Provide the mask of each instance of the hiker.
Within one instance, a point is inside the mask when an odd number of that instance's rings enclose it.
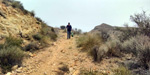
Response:
[[[67,33],[67,39],[71,39],[70,38],[72,27],[69,22],[67,26],[66,25]]]

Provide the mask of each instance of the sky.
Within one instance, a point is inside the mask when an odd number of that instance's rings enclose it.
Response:
[[[114,26],[124,26],[125,23],[127,23],[131,26],[135,26],[135,24],[131,22],[130,17],[130,15],[134,15],[136,13],[141,13],[143,10],[150,14],[150,0],[16,0],[21,2],[25,8],[26,9],[30,11],[34,10],[35,13],[37,17],[39,17],[49,25],[55,27],[59,27],[62,25],[67,25],[69,21],[70,22],[73,28],[77,28],[80,29],[85,32],[92,30],[96,26],[101,24],[104,23]]]

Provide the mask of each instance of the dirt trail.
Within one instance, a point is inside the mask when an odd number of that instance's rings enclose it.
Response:
[[[56,42],[54,42],[53,46],[46,48],[35,54],[35,56],[29,58],[25,60],[24,59],[23,66],[19,68],[16,70],[17,74],[18,75],[59,75],[57,74],[61,72],[62,72],[59,68],[65,65],[67,65],[69,69],[69,72],[64,74],[65,75],[78,75],[79,70],[81,69],[85,69],[90,70],[90,69],[94,70],[98,70],[107,71],[106,68],[108,69],[111,66],[116,66],[112,64],[106,65],[108,63],[104,62],[101,62],[101,65],[97,63],[93,63],[92,60],[93,62],[92,58],[85,53],[84,52],[80,52],[79,48],[76,47],[76,38],[79,38],[76,36],[68,40],[66,38],[66,33],[64,33],[61,31],[60,31],[58,39]],[[62,74],[58,74],[60,75],[62,75]]]

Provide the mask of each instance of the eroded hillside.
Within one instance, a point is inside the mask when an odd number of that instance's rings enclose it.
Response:
[[[20,33],[22,33],[24,35],[31,33],[34,33],[39,32],[39,31],[41,27],[40,23],[35,19],[37,18],[35,18],[29,14],[24,14],[23,11],[19,10],[21,9],[14,8],[10,6],[7,6],[1,2],[0,3],[0,37],[12,35],[16,35]]]

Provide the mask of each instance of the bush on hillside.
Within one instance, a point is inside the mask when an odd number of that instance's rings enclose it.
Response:
[[[73,30],[74,34],[77,34],[78,35],[82,33],[82,30],[80,29],[75,28],[75,30]]]
[[[12,66],[16,64],[20,64],[22,59],[23,58],[25,54],[24,53],[21,49],[22,40],[20,39],[15,38],[11,36],[9,37],[7,37],[5,41],[5,43],[0,45],[0,64],[3,70],[3,72],[5,72],[10,71]]]
[[[84,34],[86,35],[81,35],[77,40],[77,46],[82,48],[82,51],[84,51],[91,55],[94,59],[95,57],[95,50],[94,52],[93,47],[98,46],[102,43],[101,37],[99,35],[93,34]]]
[[[79,74],[80,75],[109,75],[106,73],[102,73],[97,71],[89,70],[81,70]]]
[[[116,38],[116,36],[112,34],[108,36],[111,36],[106,40],[108,41],[99,46],[98,50],[97,48],[97,53],[94,54],[98,54],[96,55],[97,57],[96,59],[95,57],[96,61],[100,61],[105,57],[121,57],[122,55],[121,50],[120,52],[121,47],[120,49],[121,44],[120,40]]]
[[[146,12],[144,10],[143,13],[132,15],[134,16],[130,16],[131,20],[135,23],[136,23],[137,27],[138,25],[139,31],[140,32],[145,35],[150,36],[150,16],[146,15]]]
[[[40,41],[42,39],[43,35],[39,33],[38,33],[34,35],[33,34],[33,38],[36,40]]]
[[[41,18],[37,17],[35,17],[37,21],[42,22],[43,22]]]
[[[22,47],[21,46],[21,45],[23,42],[23,40],[21,39],[15,38],[11,36],[9,37],[7,37],[4,44],[5,47],[14,46]]]
[[[30,15],[34,17],[35,16],[35,12],[32,10],[30,13]]]
[[[0,49],[0,62],[1,68],[2,68],[4,73],[9,72],[7,71],[11,71],[11,67],[17,64],[21,64],[21,62],[23,58],[25,55],[24,53],[19,47],[15,46],[8,46],[10,47]]]
[[[41,30],[41,34],[45,36],[49,37],[53,40],[56,41],[57,35],[54,30],[55,29],[44,24]]]
[[[18,8],[22,10],[25,10],[22,4],[23,3],[21,3],[18,1],[12,1],[11,7],[12,6],[14,8]]]
[[[132,37],[133,37],[140,34],[139,31],[139,29],[135,27],[128,27],[128,25],[124,25],[126,26],[124,29],[120,30],[121,34],[119,37],[118,37],[121,42],[123,42],[131,38]]]
[[[139,63],[140,61],[141,65],[143,65],[144,68],[148,69],[150,67],[149,62],[150,64],[150,54],[149,56],[150,50],[150,38],[148,36],[142,35],[138,35],[134,37],[133,37],[126,41],[122,44],[122,48],[123,52],[129,53],[133,53],[132,54],[139,58]]]
[[[61,26],[59,27],[64,30],[64,29],[67,27],[63,25]]]
[[[32,52],[38,50],[39,50],[39,43],[37,42],[33,42],[29,43],[28,45],[26,45],[24,49],[26,50],[24,51],[28,51]]]
[[[28,10],[24,9],[24,8],[21,2],[20,1],[10,0],[4,0],[1,2],[7,6],[12,6],[13,8],[17,8],[21,10],[23,10],[21,11],[25,14],[28,14],[30,12]]]
[[[121,66],[122,67],[118,67],[118,68],[113,70],[114,74],[115,75],[133,75],[129,69],[128,71],[128,68]]]

